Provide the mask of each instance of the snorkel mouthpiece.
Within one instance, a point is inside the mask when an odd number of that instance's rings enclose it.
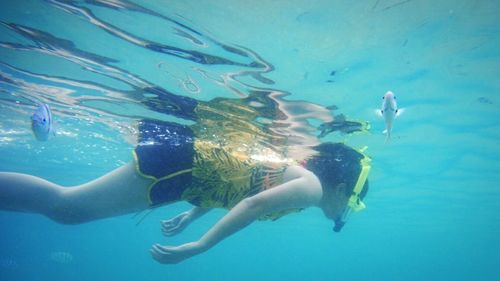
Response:
[[[338,233],[339,232],[340,232],[345,224],[345,222],[341,220],[335,220],[334,224],[333,231]]]

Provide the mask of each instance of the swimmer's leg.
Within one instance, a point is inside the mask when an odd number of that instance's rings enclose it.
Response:
[[[97,219],[120,215],[143,210],[149,207],[147,196],[147,188],[152,181],[138,175],[133,164],[129,163],[93,181],[75,187],[64,187],[37,177],[25,174],[0,172],[0,210],[4,210],[35,213],[44,215],[60,223],[73,224],[86,222]]]

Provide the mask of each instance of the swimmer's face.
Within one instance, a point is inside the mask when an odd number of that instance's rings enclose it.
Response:
[[[346,194],[346,184],[343,183],[336,186],[335,188],[326,190],[324,192],[321,207],[326,217],[334,221],[338,219],[342,216],[343,212],[348,201],[348,197]]]

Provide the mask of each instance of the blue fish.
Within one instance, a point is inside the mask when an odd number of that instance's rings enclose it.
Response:
[[[34,134],[36,139],[40,141],[47,141],[50,134],[55,135],[55,132],[53,127],[53,123],[52,114],[50,108],[47,104],[39,104],[35,111],[31,117],[32,123],[32,130]]]
[[[1,258],[0,261],[0,268],[3,269],[15,269],[19,267],[19,266],[18,262],[10,258]]]

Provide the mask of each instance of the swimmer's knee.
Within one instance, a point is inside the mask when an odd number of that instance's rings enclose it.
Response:
[[[51,219],[56,222],[62,224],[70,225],[74,225],[84,223],[90,221],[90,220],[86,214],[85,209],[73,200],[71,198],[66,192],[62,191],[57,193],[54,197],[54,202],[46,215]]]
[[[69,214],[62,212],[55,212],[50,214],[49,213],[49,218],[54,221],[60,224],[71,225],[75,225],[84,223],[90,221],[90,220],[78,215]]]
[[[71,225],[73,225],[85,223],[91,221],[88,217],[82,214],[81,212],[70,206],[60,206],[55,208],[54,208],[52,212],[48,214],[48,217],[52,220],[60,224]]]

